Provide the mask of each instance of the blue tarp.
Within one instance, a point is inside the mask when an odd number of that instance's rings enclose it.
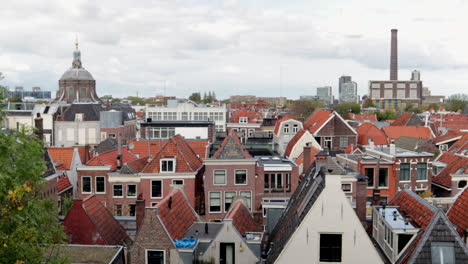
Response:
[[[180,240],[175,239],[174,241],[177,248],[192,248],[196,245],[197,241],[197,239],[191,238],[184,238]]]

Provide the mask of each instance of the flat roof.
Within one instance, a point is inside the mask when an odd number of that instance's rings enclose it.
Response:
[[[385,209],[382,207],[378,207],[377,209],[380,215],[384,217],[386,223],[393,229],[407,229],[405,230],[414,229],[419,229],[410,223],[410,219],[409,217],[407,221],[405,221],[405,217],[402,215],[398,209],[400,207],[385,207]]]

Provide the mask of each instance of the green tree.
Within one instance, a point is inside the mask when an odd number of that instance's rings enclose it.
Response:
[[[130,100],[132,105],[145,105],[145,102],[144,98],[133,96],[129,96],[124,99]]]
[[[397,118],[396,113],[392,110],[388,109],[383,112],[381,111],[376,113],[377,119],[380,121],[391,120],[395,120]]]
[[[464,94],[460,93],[461,94],[455,94],[450,96],[447,100],[447,110],[451,111],[455,111],[462,110],[468,105],[468,94]]]
[[[361,108],[359,104],[351,102],[346,102],[348,103],[343,103],[335,106],[333,109],[338,113],[345,119],[347,119],[349,113],[359,114],[361,112]]]
[[[376,107],[376,106],[373,100],[369,98],[366,98],[363,103],[362,108]]]
[[[192,93],[189,97],[189,101],[190,100],[194,102],[199,103],[202,101],[201,96],[202,95],[198,92],[194,92],[196,93]]]
[[[42,198],[42,188],[46,181],[41,176],[45,170],[45,163],[43,159],[43,144],[34,136],[28,135],[24,129],[14,134],[0,133],[0,237],[0,263],[62,263],[63,261],[51,254],[44,259],[44,251],[53,252],[54,244],[63,243],[65,236],[57,217],[56,205],[54,201]]]
[[[15,97],[12,97],[8,98],[8,101],[11,102],[22,102],[22,99],[19,97],[13,96]]]
[[[291,102],[291,104],[287,107],[289,108],[291,113],[297,118],[308,118],[316,109],[324,107],[323,103],[318,101],[302,100],[298,100]]]

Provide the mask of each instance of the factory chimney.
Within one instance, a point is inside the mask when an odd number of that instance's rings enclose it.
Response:
[[[390,67],[390,80],[398,80],[398,55],[397,38],[397,34],[398,30],[396,29],[392,29],[391,32],[391,48]]]

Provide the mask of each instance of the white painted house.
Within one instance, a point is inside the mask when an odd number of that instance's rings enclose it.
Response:
[[[303,128],[303,124],[299,121],[294,119],[284,118],[276,122],[273,137],[273,141],[275,145],[275,149],[281,157],[283,156],[286,150],[286,148],[291,139]]]

